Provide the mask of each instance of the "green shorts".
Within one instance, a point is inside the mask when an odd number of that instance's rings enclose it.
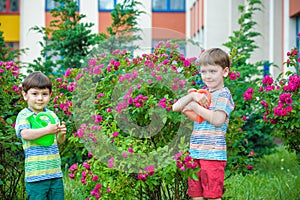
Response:
[[[56,179],[51,179],[34,182],[26,182],[26,188],[27,196],[27,200],[64,200],[64,189],[63,182],[62,178],[54,178]]]

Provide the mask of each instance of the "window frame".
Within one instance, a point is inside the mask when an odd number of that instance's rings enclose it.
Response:
[[[20,0],[17,0],[18,4],[18,11],[10,11],[10,2],[13,0],[5,0],[6,4],[6,10],[4,11],[0,11],[0,14],[19,14],[20,12]]]
[[[98,12],[111,12],[118,3],[117,1],[119,0],[113,0],[113,8],[109,9],[102,8],[100,7],[101,5],[100,0],[98,0]]]
[[[153,8],[153,0],[152,1],[152,12],[181,12],[179,13],[184,12],[186,12],[186,0],[183,0],[183,9],[177,9],[179,10],[171,9],[171,1],[173,0],[166,0],[167,8],[165,9],[157,9]]]
[[[50,1],[54,2],[54,0],[45,0],[45,11],[48,12],[56,7],[48,8],[48,1]],[[80,4],[80,0],[74,0],[72,1],[77,1],[78,9],[75,11],[79,12]],[[64,5],[64,3],[62,3],[59,5]]]

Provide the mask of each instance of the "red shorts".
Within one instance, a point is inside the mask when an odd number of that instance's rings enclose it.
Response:
[[[224,179],[224,172],[226,164],[226,161],[206,160],[194,159],[198,166],[201,170],[198,173],[199,180],[194,180],[190,178],[188,180],[188,195],[191,197],[218,198],[222,198],[223,193]]]

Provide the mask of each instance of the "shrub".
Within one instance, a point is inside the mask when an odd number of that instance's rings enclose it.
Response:
[[[299,97],[300,79],[298,65],[300,61],[298,57],[299,52],[297,48],[293,48],[290,52],[287,53],[288,59],[284,64],[288,68],[292,68],[284,73],[283,75],[279,75],[276,79],[268,75],[264,77],[261,81],[257,83],[256,87],[248,88],[244,95],[244,100],[250,102],[255,112],[260,113],[263,117],[258,121],[269,126],[274,130],[271,135],[281,138],[289,150],[295,151],[300,162],[300,147],[299,143],[300,141],[299,137],[300,129],[299,115],[300,106]]]
[[[70,167],[70,178],[80,181],[86,192],[86,197],[95,198],[99,197],[117,199],[121,198],[130,199],[136,198],[151,199],[155,198],[180,199],[187,198],[187,176],[195,177],[195,173],[199,170],[187,152],[188,141],[192,126],[192,122],[179,113],[169,112],[175,99],[185,95],[184,89],[192,87],[193,73],[197,67],[194,58],[185,58],[183,54],[179,54],[179,46],[170,42],[164,43],[160,42],[152,53],[132,58],[131,53],[124,50],[115,50],[111,56],[93,52],[83,71],[76,69],[68,69],[64,77],[56,79],[55,84],[58,90],[68,90],[66,94],[56,94],[53,106],[56,110],[70,116],[74,116],[73,121],[68,122],[76,125],[70,131],[74,133],[69,139],[73,145],[73,153],[77,151],[77,147],[82,147],[87,150],[86,159],[83,164],[75,163]],[[73,78],[73,82],[66,81]]]
[[[24,155],[22,145],[17,137],[14,129],[15,121],[17,115],[19,111],[23,108],[23,104],[21,96],[20,80],[19,67],[15,63],[11,61],[7,62],[0,62],[0,94],[1,92],[0,99],[0,149],[1,153],[0,160],[0,194],[3,199],[24,199],[24,184],[19,184],[19,181],[23,179],[24,171]]]

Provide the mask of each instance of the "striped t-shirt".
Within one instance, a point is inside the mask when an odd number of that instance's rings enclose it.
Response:
[[[227,160],[226,149],[226,134],[228,126],[230,114],[234,108],[234,103],[230,92],[228,88],[224,86],[224,88],[211,92],[212,98],[212,102],[208,110],[218,111],[216,110],[224,111],[227,116],[225,123],[221,126],[217,127],[207,121],[203,121],[202,123],[194,122],[193,131],[190,140],[190,156],[195,159],[214,160],[220,160],[225,161]]]
[[[34,113],[30,109],[26,108],[18,114],[16,121],[16,125],[15,127],[17,136],[22,140],[24,152],[25,152],[25,182],[34,182],[49,179],[62,177],[61,162],[57,142],[55,136],[54,143],[50,146],[42,146],[38,144],[33,141],[23,139],[20,133],[22,129],[30,129],[31,127],[30,122],[26,119]],[[59,123],[59,119],[54,112],[47,109],[45,111],[53,116],[57,123]],[[47,117],[40,117],[47,122]]]

